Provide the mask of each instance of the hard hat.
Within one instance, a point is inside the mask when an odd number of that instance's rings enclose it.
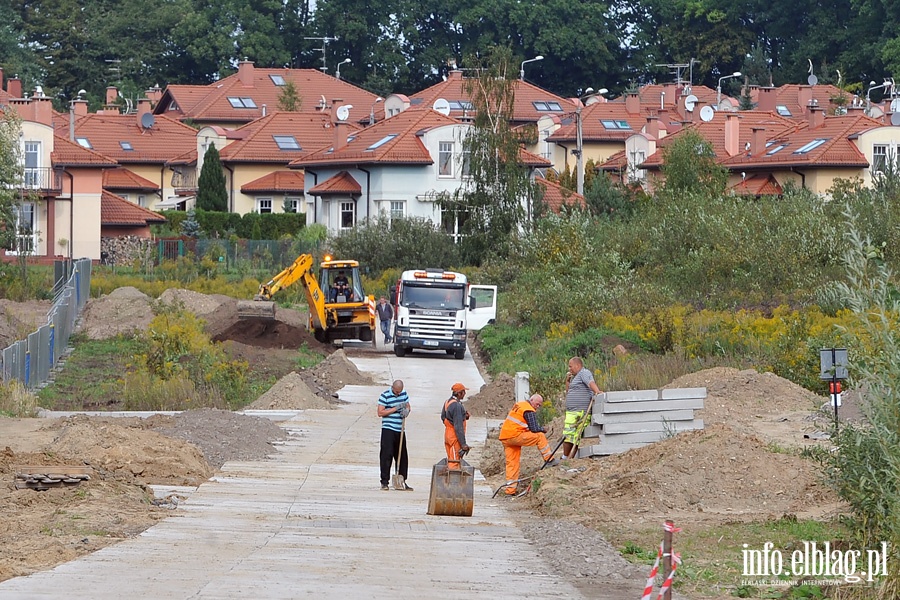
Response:
[[[455,383],[451,388],[453,392],[457,392],[466,390],[469,388],[466,388],[463,384],[459,383]]]

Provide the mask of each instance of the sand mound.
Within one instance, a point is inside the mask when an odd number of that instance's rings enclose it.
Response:
[[[48,314],[52,307],[52,303],[48,301],[17,302],[6,299],[0,299],[0,348],[4,348],[19,340],[24,340],[28,335],[39,327],[47,323]]]
[[[820,481],[817,472],[808,460],[795,455],[773,452],[761,439],[743,434],[725,425],[716,424],[703,431],[685,432],[663,441],[599,461],[589,461],[584,472],[571,474],[558,470],[551,470],[556,479],[569,479],[571,493],[583,499],[595,498],[599,506],[614,506],[619,513],[633,513],[679,511],[728,515],[738,519],[743,512],[757,520],[761,511],[766,511],[775,517],[798,512],[830,496]]]
[[[291,372],[275,383],[270,389],[246,408],[265,410],[285,409],[289,410],[306,409],[329,409],[334,408],[330,403],[313,392],[296,372]]]
[[[306,373],[311,376],[315,386],[322,387],[333,392],[346,385],[373,385],[377,383],[370,377],[360,372],[357,368],[347,357],[343,349],[339,349]]]
[[[106,339],[120,335],[128,335],[146,330],[154,317],[150,304],[150,298],[146,295],[133,287],[121,287],[100,298],[88,301],[81,319],[80,330],[86,334],[89,339]]]
[[[482,386],[478,392],[465,400],[464,404],[471,415],[490,418],[505,418],[515,402],[515,380],[510,374],[500,373],[493,381]]]
[[[59,434],[47,447],[47,451],[74,461],[69,464],[87,464],[102,473],[109,473],[118,478],[138,478],[146,483],[193,485],[199,485],[212,474],[212,470],[197,447],[185,441],[170,438],[157,432],[136,427],[129,427],[127,422],[115,421],[111,419],[92,419],[82,416],[74,416],[63,421]]]
[[[227,296],[215,295],[207,295],[202,293],[180,288],[169,288],[160,295],[159,299],[162,304],[168,305],[181,306],[186,310],[200,317],[204,317],[214,312],[224,303],[230,300]]]

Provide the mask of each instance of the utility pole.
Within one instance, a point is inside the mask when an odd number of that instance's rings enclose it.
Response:
[[[582,104],[580,98],[576,111],[576,128],[577,176],[577,194],[584,195],[584,181],[583,158],[583,139],[582,116]]]

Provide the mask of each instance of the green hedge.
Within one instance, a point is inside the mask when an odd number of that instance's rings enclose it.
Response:
[[[294,236],[306,225],[306,215],[302,213],[269,213],[265,214],[249,213],[242,215],[235,213],[212,211],[196,210],[195,215],[203,233],[211,237],[226,237],[232,233],[243,239],[263,239],[274,240],[286,235]],[[168,226],[175,231],[181,231],[181,224],[187,217],[187,213],[183,211],[170,211],[160,213],[168,220]]]

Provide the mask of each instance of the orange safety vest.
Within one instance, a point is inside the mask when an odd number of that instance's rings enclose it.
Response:
[[[534,408],[529,401],[522,401],[515,404],[503,423],[500,430],[499,439],[501,440],[514,438],[520,434],[530,431],[526,420],[524,416],[526,412],[535,412]]]

